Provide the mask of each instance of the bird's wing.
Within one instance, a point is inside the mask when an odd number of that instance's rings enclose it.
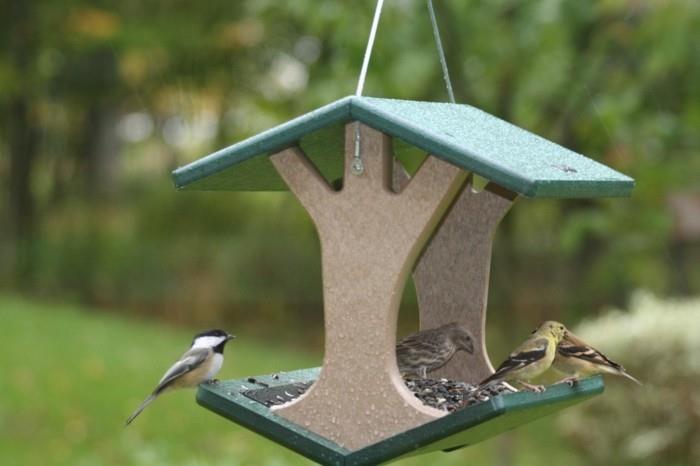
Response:
[[[593,365],[598,366],[604,371],[611,372],[625,377],[640,385],[643,385],[639,380],[627,373],[623,366],[611,360],[601,352],[592,347],[570,334],[566,339],[562,340],[557,348],[557,354],[565,358],[575,358],[586,362]]]
[[[205,361],[212,351],[210,348],[195,348],[188,351],[174,364],[169,368],[159,382],[158,385],[154,391],[157,394],[164,390],[173,380],[194,369]]]
[[[584,360],[593,364],[610,367],[618,371],[624,371],[623,367],[619,364],[611,360],[599,351],[592,347],[581,342],[573,342],[564,340],[557,346],[557,352],[562,356],[570,358],[576,358]]]
[[[432,329],[424,331],[417,332],[408,336],[401,340],[396,345],[396,351],[398,355],[408,352],[412,352],[417,350],[422,351],[432,351],[446,339],[446,335],[439,331],[441,329]]]
[[[436,328],[410,335],[396,344],[396,354],[399,371],[403,373],[410,372],[417,370],[421,367],[428,369],[438,367],[445,362],[454,351],[454,345],[448,345],[449,341],[445,333]]]
[[[404,340],[400,342],[396,345],[396,352],[400,355],[406,353],[417,351],[431,351],[435,350],[436,346],[439,346],[436,341],[432,339],[428,340],[418,339],[412,339],[408,340]]]
[[[509,356],[497,369],[494,373],[482,382],[482,384],[498,379],[510,372],[521,369],[543,359],[547,353],[548,346],[550,343],[547,338],[538,338],[530,342],[527,342],[518,349],[509,355]]]

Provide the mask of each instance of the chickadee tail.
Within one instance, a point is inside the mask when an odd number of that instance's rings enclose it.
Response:
[[[158,395],[157,393],[153,393],[141,403],[137,409],[129,416],[125,423],[125,427],[127,426],[142,412]]]
[[[627,371],[621,370],[623,371],[619,371],[618,374],[631,380],[637,384],[641,386],[643,385],[640,381],[626,372]]]

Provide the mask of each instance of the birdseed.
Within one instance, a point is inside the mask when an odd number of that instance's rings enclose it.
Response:
[[[492,383],[485,387],[446,379],[434,379],[408,378],[404,380],[405,384],[423,404],[444,411],[453,412],[484,401],[488,401],[491,397],[515,391],[502,382]],[[301,382],[273,387],[268,387],[256,389],[252,389],[242,386],[242,394],[269,407],[286,403],[297,398],[306,392],[313,382]]]
[[[472,384],[444,379],[433,379],[409,378],[404,380],[406,385],[423,404],[441,410],[451,412],[462,409],[480,402],[487,401],[492,397],[505,393],[510,393],[514,391],[507,385],[501,382],[482,387]]]

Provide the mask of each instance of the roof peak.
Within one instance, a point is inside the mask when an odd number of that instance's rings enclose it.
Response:
[[[177,188],[227,190],[278,190],[286,188],[266,156],[292,145],[297,145],[320,148],[316,154],[310,149],[306,151],[314,163],[323,165],[331,171],[332,158],[342,158],[342,125],[356,120],[471,172],[475,173],[511,190],[530,197],[597,197],[629,195],[634,183],[632,179],[606,166],[469,105],[444,102],[427,102],[360,96],[347,96],[175,170],[173,176]],[[331,153],[334,146],[339,153]]]

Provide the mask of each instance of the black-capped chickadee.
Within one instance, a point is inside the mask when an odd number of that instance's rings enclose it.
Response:
[[[220,329],[214,329],[197,334],[193,339],[190,349],[182,355],[180,359],[167,370],[149,397],[145,399],[130,417],[126,421],[127,426],[153,401],[161,394],[172,389],[194,387],[201,383],[211,381],[221,368],[223,363],[223,355],[225,344],[235,337]]]

